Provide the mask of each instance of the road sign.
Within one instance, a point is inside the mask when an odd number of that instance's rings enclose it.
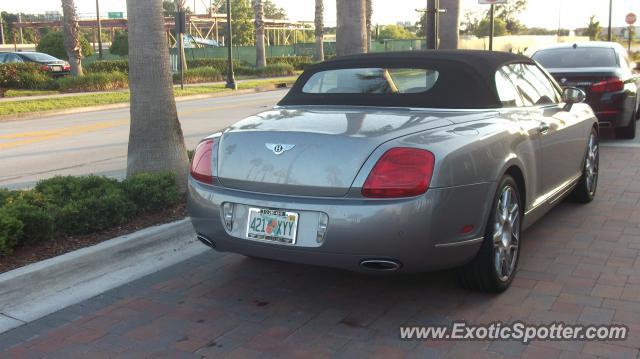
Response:
[[[108,18],[111,19],[122,19],[123,17],[123,12],[108,12]]]
[[[503,4],[508,2],[508,0],[478,0],[478,3],[481,4]]]
[[[637,18],[636,14],[632,13],[630,13],[626,15],[626,23],[630,25],[636,24]]]

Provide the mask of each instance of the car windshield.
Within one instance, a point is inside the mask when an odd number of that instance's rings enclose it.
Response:
[[[569,48],[542,50],[537,52],[533,55],[533,59],[537,61],[546,68],[578,68],[601,67],[617,67],[616,55],[614,49],[609,48],[587,47],[579,47],[577,48]]]
[[[305,84],[302,91],[311,94],[405,94],[427,92],[438,82],[439,72],[434,70],[422,69],[400,68],[351,68],[349,69],[338,69],[322,71],[314,74]]]
[[[60,60],[54,57],[47,54],[41,53],[22,53],[19,55],[26,58],[29,60],[36,62],[61,61]]]

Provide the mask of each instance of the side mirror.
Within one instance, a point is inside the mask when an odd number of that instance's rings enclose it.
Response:
[[[568,87],[564,89],[563,94],[563,101],[568,104],[580,103],[585,101],[586,97],[586,95],[584,91],[578,88],[572,87]]]

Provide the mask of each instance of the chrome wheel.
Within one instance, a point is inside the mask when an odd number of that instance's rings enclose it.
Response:
[[[585,183],[588,191],[590,195],[594,194],[596,189],[598,177],[599,157],[599,148],[596,136],[592,133],[589,139],[587,154],[585,164]]]
[[[495,211],[495,220],[493,236],[494,258],[494,265],[498,278],[505,283],[511,276],[515,268],[517,260],[520,235],[520,212],[518,200],[515,190],[510,186],[505,186],[502,190]]]

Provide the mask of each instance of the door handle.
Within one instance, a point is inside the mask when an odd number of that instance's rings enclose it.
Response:
[[[541,123],[538,128],[539,133],[544,134],[546,134],[550,129],[550,125],[547,123]]]

